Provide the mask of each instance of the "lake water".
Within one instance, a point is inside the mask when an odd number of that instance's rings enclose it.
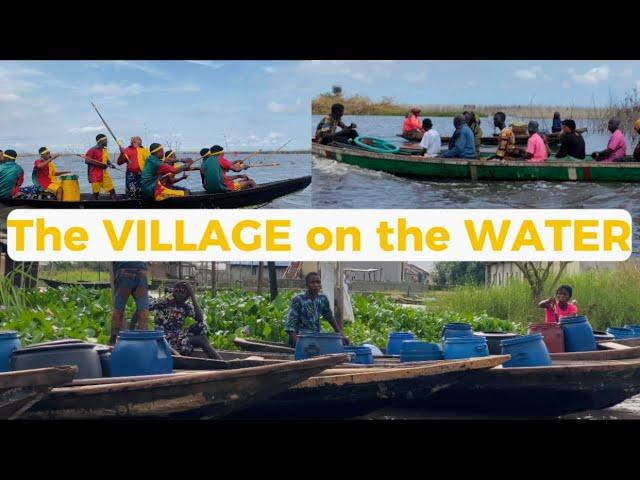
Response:
[[[563,208],[620,208],[628,210],[633,215],[634,245],[640,241],[640,186],[636,183],[620,183],[610,184],[559,182],[484,182],[425,180],[407,179],[390,174],[361,168],[313,156],[313,181],[314,185],[312,201],[314,208]],[[400,144],[405,141],[395,135],[401,131],[402,117],[394,116],[344,116],[344,124],[357,123],[359,134],[375,136]],[[605,149],[608,139],[608,134],[585,133],[584,136],[588,152]],[[452,117],[433,117],[434,126],[443,136],[453,134]],[[491,118],[483,118],[481,125],[486,136],[493,133]],[[315,114],[313,118],[313,129],[322,117]],[[628,138],[627,154],[632,152],[632,139]],[[544,125],[542,119],[538,119],[542,129]]]

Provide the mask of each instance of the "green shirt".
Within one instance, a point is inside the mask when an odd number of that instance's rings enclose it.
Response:
[[[333,322],[334,318],[330,307],[328,298],[323,294],[318,294],[313,300],[306,291],[305,293],[297,295],[292,299],[285,325],[285,331],[298,333],[303,330],[314,332],[320,332],[320,321],[321,317],[330,322]]]
[[[208,193],[228,192],[228,189],[224,183],[222,170],[216,156],[212,156],[207,158],[203,159],[201,172],[202,174],[202,178],[203,186]]]
[[[13,197],[13,192],[20,177],[24,175],[23,168],[13,161],[6,161],[0,164],[0,198],[7,199]]]
[[[162,162],[159,158],[152,154],[145,160],[144,167],[141,178],[141,184],[143,195],[148,198],[155,198],[155,192],[158,179],[158,172],[159,168],[162,164]]]

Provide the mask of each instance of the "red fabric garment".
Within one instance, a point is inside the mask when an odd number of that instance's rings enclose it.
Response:
[[[103,169],[93,165],[88,165],[88,177],[90,183],[97,183],[102,182],[103,178]],[[103,163],[103,149],[91,148],[86,152],[85,156],[93,160]]]
[[[17,196],[20,192],[20,188],[24,181],[24,172],[20,172],[13,189],[12,191],[12,195],[13,197]]]
[[[408,132],[414,130],[422,130],[422,125],[420,120],[418,116],[412,114],[404,120],[403,125],[403,132]]]
[[[219,164],[223,171],[222,175],[224,184],[228,188],[233,190],[233,181],[229,179],[225,172],[232,170],[233,166],[232,162],[228,160],[221,155],[218,158]]]
[[[141,171],[140,165],[138,159],[138,148],[130,146],[126,148],[125,147],[124,151],[129,161],[127,164],[127,171],[133,173],[140,173]]]
[[[39,159],[34,162],[34,168],[36,171],[36,177],[40,187],[44,190],[49,187],[52,182],[50,175],[50,166],[49,168],[50,163],[48,163],[43,166],[44,160]]]
[[[578,309],[576,305],[572,303],[568,303],[566,309],[562,309],[557,303],[546,309],[545,323],[558,323],[559,318],[576,314],[578,313]],[[558,318],[556,320],[556,313]]]

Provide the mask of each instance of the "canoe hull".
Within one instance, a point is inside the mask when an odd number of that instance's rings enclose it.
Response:
[[[538,164],[522,161],[500,161],[481,159],[474,160],[464,159],[430,158],[408,155],[385,155],[354,149],[335,147],[313,144],[312,149],[316,155],[363,168],[382,171],[402,176],[441,179],[447,179],[499,181],[532,181],[536,180],[555,181],[600,182],[640,182],[640,162],[627,162],[615,164],[605,164],[593,161],[564,161],[554,160]]]
[[[496,414],[517,414],[529,416],[557,416],[584,411],[608,408],[640,393],[640,360],[598,362],[575,362],[571,365],[558,364],[548,367],[526,368],[498,368],[473,372],[462,381],[431,396],[427,401],[411,405],[425,408],[441,408],[449,410],[475,411]]]
[[[71,209],[75,208],[90,209],[152,209],[157,208],[168,209],[195,208],[219,208],[223,209],[248,207],[268,203],[276,199],[304,189],[311,184],[311,176],[306,176],[293,179],[262,184],[252,189],[230,192],[211,194],[204,194],[200,193],[178,198],[172,198],[162,201],[156,201],[148,199],[130,199],[120,195],[116,202],[106,199],[93,200],[90,194],[83,194],[80,201],[74,202],[59,202],[55,200],[27,199],[5,199],[0,201],[3,205],[40,208]]]
[[[148,380],[143,378],[119,383],[73,386],[53,389],[49,397],[33,406],[24,418],[43,419],[102,419],[159,417],[192,418],[218,418],[256,402],[260,402],[346,359],[346,355],[333,355],[297,362],[221,371],[178,373]]]

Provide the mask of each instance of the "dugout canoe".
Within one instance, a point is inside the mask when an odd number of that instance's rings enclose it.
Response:
[[[454,179],[478,181],[530,181],[534,180],[555,181],[600,182],[640,182],[640,162],[603,163],[590,160],[578,161],[559,160],[552,157],[546,162],[537,163],[513,160],[505,161],[491,160],[487,158],[473,159],[445,158],[441,157],[431,158],[413,155],[379,154],[356,148],[329,146],[312,143],[312,153],[318,156],[367,169],[382,171],[401,176],[450,180]]]
[[[357,365],[343,365],[328,370],[276,395],[269,400],[233,414],[232,418],[267,418],[290,419],[346,418],[362,415],[386,406],[416,399],[423,401],[439,390],[455,384],[476,371],[489,369],[503,363],[511,357],[507,355],[467,359],[367,366]]]
[[[463,380],[437,392],[424,402],[410,402],[411,406],[423,408],[439,408],[448,410],[471,411],[495,414],[517,414],[529,417],[552,417],[589,410],[609,408],[640,393],[640,358],[622,360],[580,361],[558,362],[548,367],[504,368],[500,366],[487,370],[473,372]]]
[[[276,353],[291,354],[295,354],[295,349],[290,347],[284,343],[267,341],[255,339],[236,337],[233,342],[237,346],[243,351],[256,352],[263,352]]]
[[[499,137],[496,134],[491,136],[485,136],[481,137],[481,145],[490,146],[497,146]],[[547,142],[549,146],[557,145],[560,141],[560,132],[552,133],[539,132],[547,136]],[[409,136],[402,134],[398,134],[397,136],[409,141],[418,143],[422,140],[422,135],[415,135]],[[526,145],[529,137],[529,135],[516,135],[516,145]],[[440,141],[444,144],[448,144],[451,138],[450,136],[442,136]],[[579,128],[575,131],[580,134],[586,133],[588,129],[586,128]]]
[[[219,208],[224,209],[250,207],[268,203],[276,199],[303,190],[311,184],[311,175],[297,178],[260,184],[254,188],[239,191],[209,194],[205,192],[194,192],[190,195],[184,197],[172,198],[162,201],[157,201],[149,199],[131,199],[123,195],[118,195],[118,201],[112,201],[104,195],[102,199],[94,200],[91,194],[81,194],[81,200],[70,202],[61,202],[49,199],[23,199],[17,198],[0,200],[2,204],[9,206],[41,208],[57,208],[68,209],[73,208],[96,209],[144,209],[209,208]]]
[[[102,419],[158,417],[191,418],[219,418],[239,409],[248,407],[253,403],[262,402],[274,395],[348,359],[348,355],[340,354],[254,367],[206,371],[177,371],[172,374],[134,377],[106,378],[75,380],[71,385],[52,389],[48,397],[33,405],[23,418],[31,419]]]
[[[78,369],[74,366],[56,367],[25,370],[0,373],[0,420],[8,420],[18,418],[33,405],[41,400],[49,394],[52,388],[70,382],[77,373]]]

